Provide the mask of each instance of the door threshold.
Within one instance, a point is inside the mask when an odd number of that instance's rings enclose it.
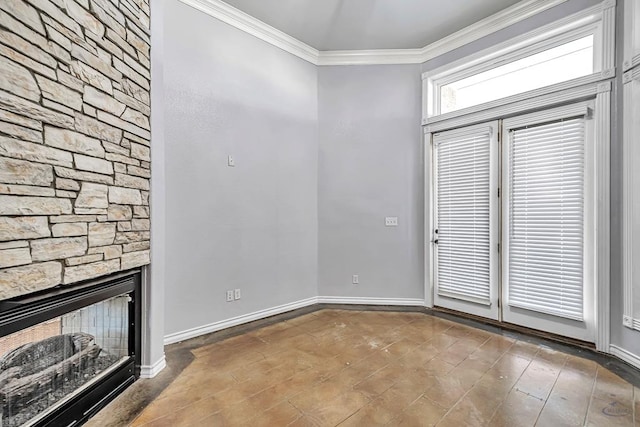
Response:
[[[596,352],[595,343],[592,343],[539,330],[486,318],[446,308],[434,306],[432,309],[436,314],[443,314],[449,316],[453,316],[458,319],[464,321],[461,323],[470,323],[471,325],[494,333],[496,328],[502,331],[517,333],[523,335],[526,341],[526,337],[532,337],[555,342],[573,347],[576,347]],[[523,339],[523,337],[518,337],[518,339]]]

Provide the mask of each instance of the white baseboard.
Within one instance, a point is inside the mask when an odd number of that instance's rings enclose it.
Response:
[[[317,297],[312,297],[307,299],[301,300],[267,309],[258,311],[235,317],[179,332],[171,334],[165,336],[163,344],[168,345],[231,327],[290,311],[312,305],[317,303]]]
[[[168,345],[235,326],[305,307],[319,303],[334,304],[369,305],[410,306],[415,306],[424,307],[425,303],[423,299],[403,298],[350,297],[324,296],[313,297],[255,312],[227,319],[187,330],[170,334],[164,337],[164,344]]]
[[[329,296],[318,296],[318,303],[337,304],[362,305],[374,305],[397,306],[417,306],[424,307],[426,302],[422,299],[408,298],[389,298],[367,297],[351,297]]]
[[[140,377],[145,379],[149,379],[154,377],[166,367],[166,359],[164,355],[152,365],[142,365],[140,371]]]
[[[611,354],[626,362],[639,369],[640,369],[640,356],[634,354],[624,349],[612,344],[609,349],[610,354]]]

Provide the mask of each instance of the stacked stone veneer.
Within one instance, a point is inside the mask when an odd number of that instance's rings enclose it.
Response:
[[[149,0],[0,0],[0,300],[63,284],[68,284],[140,266],[149,263],[150,93],[150,67]]]

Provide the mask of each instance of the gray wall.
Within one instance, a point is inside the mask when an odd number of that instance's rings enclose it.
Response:
[[[169,0],[165,8],[164,70],[166,165],[166,294],[165,335],[317,295],[317,166],[318,154],[317,131],[317,71],[315,66],[174,0]],[[242,288],[242,299],[231,303],[225,302],[225,289]],[[227,167],[227,155],[234,155],[236,167]]]
[[[151,37],[152,41],[151,58],[151,71],[152,75],[151,84],[151,129],[152,133],[151,146],[151,154],[153,161],[151,184],[150,206],[152,219],[151,224],[151,265],[144,270],[143,291],[143,306],[146,314],[143,318],[142,331],[142,366],[151,367],[164,359],[165,308],[166,250],[166,196],[165,192],[166,184],[166,167],[164,121],[164,29],[165,5],[167,0],[151,0]]]
[[[420,126],[421,79],[419,65],[399,65],[395,66],[353,66],[319,67],[318,73],[320,145],[319,168],[319,294],[325,296],[349,296],[399,298],[423,298],[423,199],[422,132]],[[385,227],[384,216],[398,216],[399,227]],[[359,285],[352,285],[352,274],[359,274]]]

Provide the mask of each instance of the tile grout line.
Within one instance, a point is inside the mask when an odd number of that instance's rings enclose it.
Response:
[[[516,380],[513,385],[505,395],[505,399],[495,408],[490,417],[489,420],[492,420],[495,416],[498,410],[502,405],[508,396],[515,388],[518,383],[524,374],[531,365],[535,359],[539,352],[539,349],[523,370]],[[510,348],[517,342],[520,341],[516,339]],[[506,354],[510,350],[507,350]],[[520,357],[518,356],[516,355],[516,357]],[[517,388],[516,391],[518,391]]]
[[[513,387],[511,388],[507,394],[507,397],[511,392],[511,391],[517,384],[520,378],[529,367],[529,366],[540,352],[540,348],[536,345],[536,352],[533,354],[529,363],[523,370],[522,373],[514,383]],[[496,415],[499,409],[503,406],[504,402],[504,399],[492,414],[490,421],[491,422]],[[511,349],[519,340],[516,340],[510,348]],[[505,354],[509,353],[509,350],[506,351]],[[514,356],[519,357],[519,356],[514,354]],[[537,419],[536,417],[536,421],[537,423]],[[515,390],[518,391],[520,390]],[[534,425],[535,427],[535,422]]]
[[[479,381],[504,357],[517,341],[516,339],[507,350],[501,354],[501,355],[481,377],[452,405],[438,422],[436,426],[449,415],[454,408],[474,389]],[[529,363],[515,382],[513,386],[509,390],[508,394],[513,388],[524,372],[528,367],[532,361],[529,361]],[[495,411],[494,412],[489,420],[493,418]]]
[[[585,426],[587,425],[588,418],[591,406],[593,402],[595,390],[597,384],[597,380],[600,370],[600,366],[596,364],[596,374],[594,375],[592,387],[589,400],[582,425]]]
[[[636,403],[636,399],[640,396],[636,396],[637,392],[637,387],[633,386],[632,401],[632,422],[635,427],[640,421],[640,419],[638,419],[639,414],[637,412],[636,407],[637,407]]]
[[[544,403],[541,408],[536,418],[536,420],[534,423],[534,427],[538,423],[540,416],[542,413],[546,405],[554,390],[559,378],[566,366],[569,359],[565,357],[565,359],[561,369],[559,371],[549,392],[544,401]]]

